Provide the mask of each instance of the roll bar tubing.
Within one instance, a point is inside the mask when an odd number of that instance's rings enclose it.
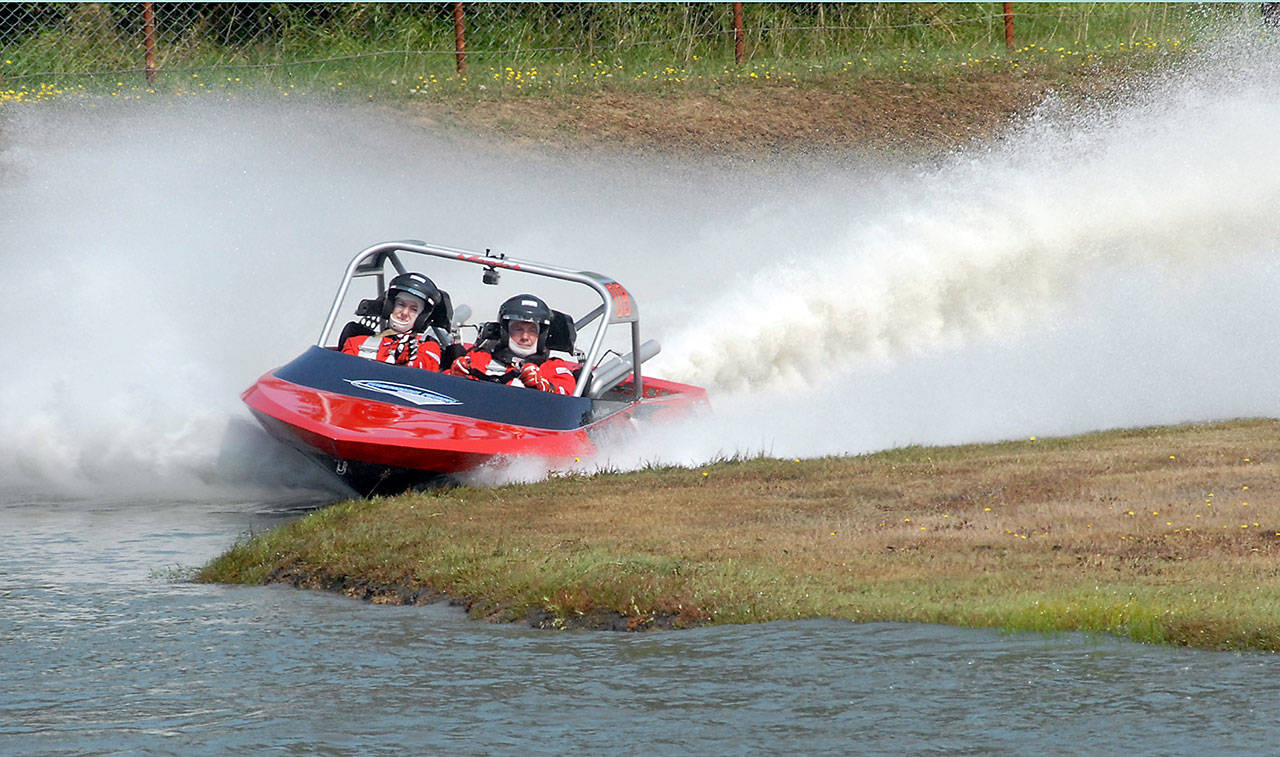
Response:
[[[377,243],[358,253],[349,263],[317,343],[323,348],[340,316],[342,306],[353,278],[362,275],[377,275],[381,286],[383,262],[389,257],[398,274],[406,270],[395,253],[400,251],[431,256],[488,267],[506,269],[578,283],[590,287],[602,298],[602,304],[574,324],[580,328],[601,315],[611,316],[615,299],[605,284],[613,281],[593,272],[578,271],[506,257],[493,257],[471,251],[429,244],[417,240]],[[608,317],[597,331],[584,358],[584,369],[576,383],[573,396],[582,396],[590,383],[591,371],[598,363],[602,352],[606,327],[612,323],[631,323],[634,388],[634,399],[643,397],[639,343],[639,321],[634,300],[629,301],[630,312],[626,318]],[[374,264],[365,266],[372,259]]]

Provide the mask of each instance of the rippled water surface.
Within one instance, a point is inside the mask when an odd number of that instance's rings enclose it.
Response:
[[[1106,637],[1018,635],[930,626],[811,621],[640,635],[556,633],[470,621],[450,606],[390,608],[288,589],[199,586],[173,580],[249,533],[297,516],[304,495],[326,484],[257,429],[237,398],[260,374],[295,357],[319,332],[340,274],[356,251],[382,240],[409,237],[615,276],[641,303],[644,333],[664,343],[651,374],[708,385],[716,413],[598,461],[609,470],[757,454],[816,458],[917,444],[970,443],[1159,424],[1280,415],[1280,298],[1280,46],[1250,30],[1090,106],[1051,98],[992,140],[917,165],[823,158],[731,163],[501,148],[436,132],[380,106],[247,96],[9,104],[0,113],[0,314],[8,325],[0,391],[0,753],[302,754],[612,752],[1062,754],[1266,752],[1280,740],[1280,657],[1145,647]],[[526,285],[510,271],[499,288],[432,269],[457,302],[487,314]]]
[[[472,621],[450,606],[386,607],[296,589],[205,586],[173,581],[174,567],[200,564],[246,533],[295,516],[287,507],[247,504],[44,503],[0,505],[7,540],[0,567],[5,670],[0,678],[0,752],[248,753],[558,752],[580,747],[666,753],[694,749],[733,753],[786,749],[810,752],[1024,753],[1033,747],[1063,753],[1198,753],[1226,748],[1244,750],[1280,741],[1280,659],[1273,655],[1216,653],[1151,647],[1087,635],[1024,635],[909,624],[859,624],[822,620],[631,635],[602,632],[550,632]]]

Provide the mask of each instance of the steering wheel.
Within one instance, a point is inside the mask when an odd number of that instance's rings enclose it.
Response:
[[[483,381],[505,384],[513,380],[519,375],[519,371],[512,368],[501,374],[492,375],[473,369],[468,369],[468,374],[471,378]]]

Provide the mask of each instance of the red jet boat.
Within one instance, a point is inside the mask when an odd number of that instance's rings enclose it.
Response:
[[[593,456],[603,439],[630,431],[638,423],[682,416],[708,402],[703,388],[642,376],[641,365],[660,350],[656,341],[640,341],[638,304],[621,284],[602,274],[409,241],[375,244],[356,255],[348,266],[317,343],[290,362],[265,374],[241,396],[268,433],[315,459],[364,497],[429,484],[499,459],[544,458],[552,465]],[[411,270],[437,276],[426,266],[443,260],[482,267],[484,284],[497,284],[504,272],[579,285],[580,299],[600,302],[577,319],[554,310],[547,347],[577,365],[573,395],[560,395],[379,362],[338,351],[349,336],[377,333],[387,326],[381,307],[388,279]],[[442,302],[433,314],[431,327],[445,348],[444,366],[469,345],[463,334],[474,328],[476,342],[488,324],[467,324],[471,308],[462,304],[455,311],[449,296],[442,288]],[[356,282],[368,287],[372,281],[375,297],[361,300],[337,339],[330,340]],[[578,349],[578,334],[590,333],[586,351]]]

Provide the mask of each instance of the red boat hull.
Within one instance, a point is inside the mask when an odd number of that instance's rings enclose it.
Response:
[[[476,468],[495,458],[539,458],[555,466],[594,455],[602,435],[620,432],[634,419],[653,420],[682,415],[707,400],[703,389],[646,378],[643,399],[629,401],[630,383],[621,384],[608,400],[557,396],[380,363],[313,347],[293,362],[264,375],[241,396],[268,433],[325,464],[358,492],[388,491],[387,478],[393,475],[397,489]]]
[[[340,460],[351,460],[436,473],[454,473],[471,469],[498,455],[550,458],[574,458],[595,453],[595,447],[584,427],[570,431],[545,430],[477,419],[351,397],[293,384],[266,373],[241,397],[274,436],[301,448]],[[625,420],[630,414],[624,411],[601,422],[614,423]]]

